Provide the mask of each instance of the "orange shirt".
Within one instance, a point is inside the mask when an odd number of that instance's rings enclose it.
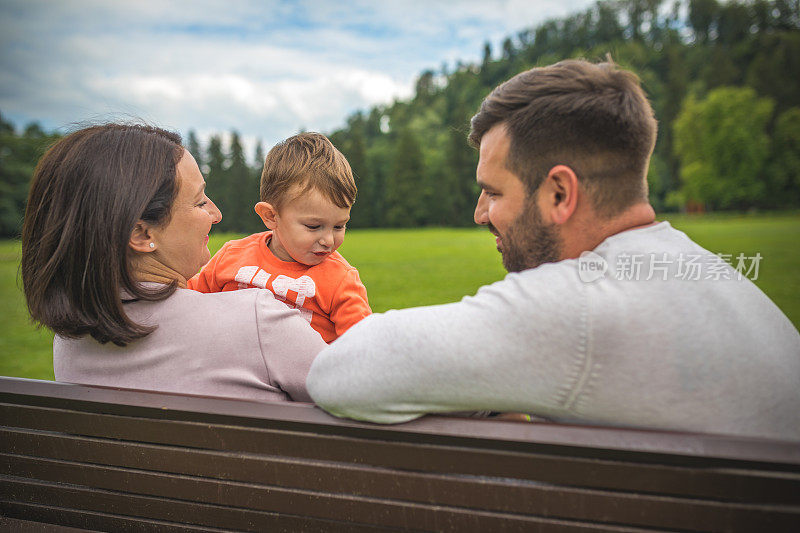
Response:
[[[361,282],[357,271],[338,252],[334,252],[318,265],[310,266],[295,262],[286,262],[276,258],[267,245],[273,232],[268,231],[227,242],[195,276],[188,281],[188,288],[205,293],[228,291],[255,287],[269,289],[278,299],[299,310],[326,342],[330,343],[356,323],[371,313],[367,298],[366,288]]]

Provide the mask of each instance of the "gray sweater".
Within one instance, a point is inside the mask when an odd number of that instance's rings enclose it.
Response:
[[[313,364],[307,382],[312,399],[334,415],[385,423],[405,422],[430,412],[479,411],[524,412],[563,422],[670,429],[800,440],[800,335],[784,314],[748,279],[664,221],[657,225],[613,235],[582,259],[567,260],[512,274],[457,303],[395,311],[369,316],[324,350]]]
[[[320,336],[297,311],[276,300],[269,290],[253,289],[207,294],[179,288],[173,295],[161,302],[133,302],[124,304],[127,313],[135,322],[159,326],[153,333],[125,347],[109,344],[101,345],[89,336],[74,340],[56,336],[54,340],[54,368],[56,381],[250,399],[310,401],[305,386],[305,378],[314,356],[326,345]]]

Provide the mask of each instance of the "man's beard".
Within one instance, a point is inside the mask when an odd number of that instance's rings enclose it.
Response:
[[[522,211],[512,223],[505,235],[500,235],[502,244],[502,262],[507,271],[516,272],[537,267],[544,263],[559,261],[563,245],[563,241],[555,224],[546,224],[533,197],[525,201]],[[487,226],[493,234],[499,235],[495,227],[491,223]]]

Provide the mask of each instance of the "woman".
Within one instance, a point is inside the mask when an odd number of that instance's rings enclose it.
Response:
[[[276,300],[268,290],[251,289],[205,295],[186,289],[186,281],[210,258],[207,234],[222,214],[204,192],[205,182],[192,155],[181,146],[180,136],[154,127],[111,124],[82,129],[63,138],[43,156],[34,174],[25,215],[22,240],[22,278],[29,311],[34,320],[54,331],[54,366],[56,381],[255,399],[309,401],[304,382],[311,362],[325,344],[297,311]]]

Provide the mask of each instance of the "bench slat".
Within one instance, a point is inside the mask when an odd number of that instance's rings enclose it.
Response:
[[[532,444],[549,454],[627,460],[635,456],[638,461],[697,466],[706,466],[711,459],[717,465],[729,457],[737,463],[747,460],[761,463],[764,469],[800,471],[800,443],[702,434],[595,426],[591,427],[560,424],[533,424],[440,416],[428,416],[401,425],[383,426],[334,418],[307,404],[288,402],[265,402],[83,385],[0,376],[0,402],[126,416],[306,432],[414,443],[419,442],[445,444],[466,438],[469,447],[487,446],[493,449],[528,451]]]
[[[327,492],[322,475],[316,477],[321,483],[314,490],[291,488],[270,478],[263,479],[260,483],[244,483],[86,464],[0,454],[0,472],[12,476],[112,490],[124,487],[126,492],[147,496],[168,497],[227,506],[243,505],[251,509],[289,514],[299,504],[310,517],[332,518],[341,511],[343,505],[363,509],[353,514],[360,517],[366,509],[379,514],[370,516],[367,521],[371,523],[385,514],[396,520],[398,514],[381,509],[386,503],[376,498],[387,498],[392,511],[408,502],[417,510],[448,505],[462,505],[480,511],[493,510],[497,502],[503,502],[508,511],[562,520],[573,520],[664,527],[690,530],[695,523],[712,530],[727,531],[734,529],[751,530],[760,527],[774,531],[790,529],[790,525],[800,523],[800,506],[763,506],[702,501],[691,501],[634,494],[604,493],[556,487],[522,486],[518,483],[485,483],[476,478],[450,489],[460,491],[456,498],[451,498],[433,483],[417,498],[398,500],[397,492],[408,494],[402,487],[406,480],[397,476],[392,486],[400,489],[383,493],[368,479],[361,479],[362,486],[370,489],[369,496],[359,496],[358,491],[350,494],[335,485],[329,488],[337,492]]]
[[[9,533],[80,533],[93,530],[102,531],[148,533],[219,533],[231,530],[186,525],[142,518],[137,519],[98,512],[80,511],[47,505],[48,506],[14,502],[0,501],[0,530]]]
[[[728,459],[718,466],[711,461],[701,469],[648,463],[609,461],[538,453],[534,445],[529,453],[474,449],[454,446],[415,444],[261,429],[94,414],[38,407],[0,405],[0,420],[15,427],[28,428],[175,446],[187,446],[231,452],[254,453],[441,474],[452,472],[493,477],[522,479],[590,489],[598,488],[667,495],[689,495],[727,500],[778,503],[800,503],[800,474],[734,468]]]
[[[800,531],[800,443],[671,432],[463,419],[432,416],[397,426],[382,426],[332,418],[311,405],[247,401],[75,385],[0,377],[0,514],[23,520],[115,531],[319,530],[534,531]]]
[[[328,530],[328,524],[336,524],[309,513],[325,511],[347,521],[346,531],[352,531],[366,523],[379,527],[431,531],[480,531],[495,530],[527,532],[534,531],[571,532],[622,531],[631,532],[652,531],[649,529],[600,524],[593,524],[536,517],[460,510],[433,506],[429,507],[375,500],[371,501],[339,497],[336,502],[303,498],[301,494],[286,495],[285,505],[290,507],[289,519],[307,521],[314,518]],[[287,518],[286,514],[254,510],[249,505],[252,501],[240,502],[239,507],[186,501],[175,498],[152,497],[78,486],[35,481],[7,476],[0,476],[0,499],[42,505],[55,501],[62,507],[80,510],[97,511],[196,525],[227,528],[248,531],[270,530],[271,520]]]

